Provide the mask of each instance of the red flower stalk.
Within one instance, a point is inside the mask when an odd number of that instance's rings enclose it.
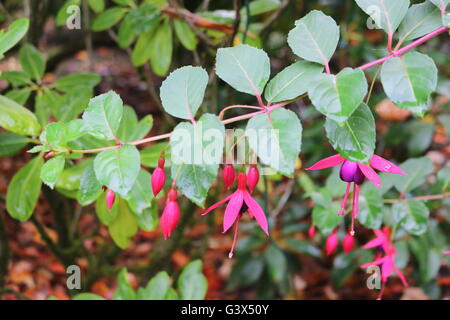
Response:
[[[395,174],[407,175],[399,167],[387,160],[374,154],[370,160],[370,165],[347,160],[338,154],[321,160],[306,170],[320,170],[336,166],[342,164],[340,171],[340,179],[348,183],[343,201],[338,215],[344,215],[347,201],[349,196],[351,185],[353,182],[352,217],[350,233],[353,237],[354,233],[354,222],[357,217],[359,209],[359,201],[360,185],[364,182],[366,178],[376,186],[381,189],[381,184],[380,179],[374,169],[384,172]]]
[[[106,193],[106,202],[108,210],[111,210],[114,204],[116,196],[115,195],[114,191],[110,189],[108,189]]]
[[[255,164],[251,164],[249,170],[247,174],[247,184],[250,191],[252,194],[259,181],[259,173],[258,169]]]
[[[381,267],[381,273],[382,287],[379,295],[378,300],[381,300],[387,280],[394,270],[402,282],[404,286],[408,286],[407,280],[401,271],[396,267],[395,262],[396,250],[392,243],[390,239],[390,235],[391,231],[388,227],[385,227],[381,230],[374,230],[376,238],[370,241],[362,247],[366,249],[374,248],[378,248],[385,254],[383,257],[382,253],[377,254],[375,260],[360,266],[362,268],[368,268],[369,266],[380,265]]]
[[[330,255],[337,249],[339,241],[337,234],[337,229],[336,229],[327,237],[325,246],[327,255]]]
[[[235,180],[235,176],[236,176],[234,167],[230,164],[228,164],[224,167],[222,175],[224,184],[225,184],[226,189],[229,189],[234,182]]]
[[[349,253],[353,249],[355,242],[354,237],[349,233],[347,233],[344,238],[342,244],[343,249],[344,253]]]
[[[232,225],[235,224],[235,229],[232,247],[229,254],[229,258],[232,258],[237,239],[239,223],[242,216],[245,211],[249,212],[250,217],[255,218],[262,230],[269,236],[268,227],[268,223],[263,210],[256,200],[255,201],[247,190],[247,177],[245,173],[239,173],[238,178],[238,189],[232,194],[208,208],[202,215],[206,215],[207,214],[221,205],[228,202],[225,212],[223,226],[223,231],[224,233],[229,230]]]
[[[309,238],[313,238],[314,237],[316,233],[316,229],[314,225],[311,225],[309,229],[308,230],[308,236]]]
[[[170,237],[177,225],[179,221],[180,215],[180,209],[177,202],[177,192],[174,188],[170,189],[167,201],[161,217],[161,225],[165,241]]]
[[[162,189],[164,187],[166,179],[166,176],[164,168],[165,160],[162,156],[158,160],[158,166],[154,171],[152,175],[151,180],[152,188],[154,196],[156,197]]]

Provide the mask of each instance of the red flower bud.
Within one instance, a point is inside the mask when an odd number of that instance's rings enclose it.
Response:
[[[314,225],[310,225],[312,226],[308,229],[308,234],[309,238],[313,238],[314,237],[316,233],[316,229]]]
[[[180,217],[180,210],[177,201],[177,191],[172,188],[169,192],[168,198],[166,202],[166,206],[161,217],[161,225],[164,237],[165,241],[170,237],[177,225]]]
[[[114,204],[115,200],[115,192],[110,189],[108,189],[106,195],[106,203],[109,211],[110,210],[111,210]]]
[[[156,197],[160,191],[161,191],[165,184],[166,178],[166,173],[165,175],[164,167],[165,159],[161,157],[158,161],[158,166],[154,171],[152,175],[151,180],[152,188],[154,196]]]
[[[235,170],[233,166],[234,165],[228,164],[224,167],[222,175],[224,184],[227,189],[229,189],[234,182],[236,174],[235,175]]]
[[[255,164],[252,164],[247,174],[247,184],[250,191],[251,192],[253,192],[255,188],[258,183],[259,179],[259,172]]]
[[[336,249],[338,246],[339,240],[337,234],[337,229],[336,229],[327,237],[325,246],[327,255],[331,255]]]
[[[344,253],[349,253],[353,248],[355,243],[354,236],[353,236],[349,233],[347,233],[343,240],[342,245]]]

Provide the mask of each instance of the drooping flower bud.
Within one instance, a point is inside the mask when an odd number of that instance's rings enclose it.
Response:
[[[365,178],[364,175],[359,167],[357,162],[350,161],[346,160],[342,165],[340,171],[340,179],[346,182],[354,182],[358,185],[360,185],[364,182]]]
[[[164,237],[165,241],[170,237],[177,225],[179,221],[180,215],[180,209],[177,202],[177,192],[174,188],[170,189],[168,198],[166,202],[166,205],[163,211],[161,218],[161,225]]]
[[[353,249],[355,242],[354,236],[353,236],[349,233],[347,233],[344,238],[342,244],[343,249],[344,253],[349,253]]]
[[[258,183],[259,179],[259,173],[258,169],[255,164],[252,164],[247,174],[247,184],[250,191],[251,192],[253,192],[255,188]]]
[[[312,226],[308,229],[308,236],[309,238],[313,238],[314,237],[316,233],[316,229],[314,225],[310,225]]]
[[[114,191],[110,189],[108,189],[106,193],[106,203],[109,211],[110,210],[111,210],[113,206],[115,201],[115,196],[116,198]]]
[[[234,165],[228,164],[224,167],[222,177],[223,177],[223,181],[225,185],[225,186],[228,190],[234,182],[236,174],[235,175],[235,170],[233,166]]]
[[[327,255],[331,255],[336,249],[338,246],[339,240],[337,234],[337,229],[336,229],[327,237],[325,246],[326,252]]]
[[[156,197],[160,191],[161,191],[165,184],[166,178],[166,174],[164,168],[165,159],[161,156],[158,161],[158,166],[153,172],[151,179],[152,188],[154,196]]]

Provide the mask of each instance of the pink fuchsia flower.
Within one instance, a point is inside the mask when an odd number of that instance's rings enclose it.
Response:
[[[381,266],[381,273],[382,287],[378,299],[379,300],[382,298],[383,292],[388,279],[392,274],[394,270],[402,282],[404,286],[408,286],[407,280],[401,271],[397,267],[395,264],[396,250],[390,239],[391,230],[387,227],[385,227],[381,230],[374,230],[376,237],[364,245],[363,248],[368,249],[375,248],[379,248],[385,254],[378,253],[374,261],[359,266],[364,269],[373,266],[377,265]]]
[[[309,238],[313,238],[314,237],[316,233],[316,229],[314,225],[311,225],[309,229],[308,230],[308,236]]]
[[[233,166],[234,165],[228,164],[224,167],[222,175],[223,181],[225,185],[226,189],[229,189],[234,182],[235,180],[235,170]]]
[[[377,155],[373,155],[369,165],[363,163],[355,162],[347,160],[338,154],[324,159],[323,159],[305,170],[320,170],[336,166],[341,164],[340,175],[341,180],[348,183],[342,204],[338,215],[344,215],[346,206],[352,184],[353,182],[352,217],[352,221],[350,233],[353,237],[354,233],[354,221],[357,217],[359,209],[359,201],[360,185],[364,182],[366,178],[376,186],[381,189],[380,178],[374,169],[384,172],[395,174],[407,175],[399,167],[387,160]]]
[[[252,194],[259,181],[259,173],[258,169],[255,164],[252,164],[249,169],[248,173],[247,174],[247,184],[250,191]]]
[[[336,229],[327,237],[325,245],[326,253],[327,255],[331,255],[337,248],[339,243],[339,240],[337,234],[337,229]]]
[[[166,179],[166,176],[164,168],[165,160],[162,156],[158,160],[158,166],[153,172],[151,179],[152,188],[154,196],[156,197],[162,189],[164,187]]]
[[[443,254],[450,255],[450,251],[446,251],[444,252],[443,253]]]
[[[180,209],[177,202],[177,192],[174,188],[170,189],[168,198],[164,209],[161,218],[161,226],[165,241],[169,238],[175,229],[177,225],[180,218]]]
[[[343,249],[344,253],[349,253],[353,249],[355,242],[355,238],[349,233],[347,233],[344,238],[342,244]]]
[[[107,207],[109,211],[111,210],[114,204],[116,196],[115,195],[114,191],[110,189],[108,189],[106,193],[106,201]]]
[[[237,239],[239,222],[244,212],[247,211],[252,218],[255,218],[262,230],[269,236],[268,227],[268,223],[263,210],[256,200],[255,201],[247,190],[247,177],[245,173],[239,173],[238,178],[238,189],[232,194],[208,208],[202,215],[206,215],[207,214],[221,205],[228,202],[224,215],[223,230],[224,233],[229,230],[232,225],[235,224],[235,229],[232,247],[229,254],[229,258],[232,258]]]

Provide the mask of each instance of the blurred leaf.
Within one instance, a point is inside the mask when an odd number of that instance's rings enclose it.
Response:
[[[120,200],[116,198],[116,200],[113,205],[113,206],[110,211],[107,207],[106,200],[106,192],[102,192],[96,201],[95,204],[95,208],[97,215],[100,220],[100,222],[108,226],[110,226],[113,221],[115,221],[119,213],[119,204]]]
[[[283,251],[274,244],[271,244],[265,252],[264,255],[267,265],[268,270],[271,280],[277,283],[281,282],[285,276],[287,269],[287,260],[285,255]]]
[[[65,159],[63,155],[59,155],[47,161],[42,167],[40,173],[40,177],[43,182],[52,189],[53,189],[56,182],[58,178],[59,178],[63,171],[65,163]]]
[[[101,183],[96,179],[93,163],[92,163],[87,166],[82,175],[80,181],[80,187],[78,191],[77,198],[78,202],[83,206],[87,205],[95,201],[103,192]]]
[[[178,287],[180,294],[180,298],[184,300],[201,300],[205,298],[206,293],[208,285],[207,280],[202,273],[202,262],[199,260],[194,260],[184,267],[178,279]]]
[[[3,58],[4,53],[13,47],[21,40],[28,30],[29,26],[29,20],[24,18],[16,20],[10,24],[8,29],[6,32],[0,33],[0,59]]]
[[[5,98],[6,97],[16,102],[21,105],[24,105],[28,99],[32,91],[30,88],[24,88],[20,89],[17,89],[11,90],[5,94]]]
[[[159,20],[160,16],[160,12],[153,4],[149,3],[144,3],[144,4],[131,10],[127,16],[126,20],[130,20],[129,21],[131,25],[131,29],[133,33],[138,34],[148,32],[154,28],[157,24]],[[174,18],[174,23],[176,20]]]
[[[11,132],[23,135],[32,136],[38,135],[40,130],[40,126],[34,114],[27,109],[12,100],[0,95],[0,126]]]
[[[0,157],[12,156],[13,155],[17,152],[24,148],[28,143],[29,142],[27,137],[13,133],[0,133]]]
[[[415,156],[419,155],[423,152],[430,147],[435,129],[434,123],[430,123],[418,121],[410,123],[409,129],[412,135],[407,144],[408,145],[408,149],[411,155]]]
[[[343,216],[339,216],[338,214],[340,207],[339,203],[335,202],[332,202],[331,206],[327,207],[323,207],[317,204],[313,209],[312,216],[313,221],[313,225],[317,227],[323,234],[327,234],[331,232],[334,228],[338,226],[341,221],[343,220]]]
[[[399,192],[408,192],[413,190],[418,187],[424,183],[427,176],[432,173],[433,169],[433,165],[432,160],[426,157],[421,157],[423,158],[410,159],[399,166],[407,175],[396,175],[396,180],[395,178],[394,184],[396,188]]]
[[[153,196],[151,185],[151,175],[146,170],[140,169],[137,179],[132,188],[127,195],[124,196],[129,206],[132,211],[139,214],[143,212],[147,208],[151,207]]]
[[[100,14],[93,20],[92,25],[92,30],[97,32],[106,30],[112,27],[116,24],[121,20],[128,9],[119,7],[113,7],[106,10]]]
[[[75,74],[70,74],[59,78],[55,81],[55,85],[56,89],[66,92],[83,88],[87,88],[91,89],[100,83],[101,79],[100,75],[93,73],[73,73]]]
[[[154,44],[153,42],[153,38],[155,30],[150,30],[150,31],[140,34],[133,49],[131,57],[132,64],[136,67],[144,65],[150,58],[152,53],[151,48]]]
[[[24,44],[21,48],[19,52],[19,60],[21,65],[23,69],[30,77],[39,82],[43,76],[45,71],[46,65],[45,61],[41,53],[33,46],[29,44]]]
[[[61,26],[66,25],[67,21],[71,17],[75,14],[79,14],[81,10],[80,5],[81,1],[79,0],[67,0],[63,5],[58,11],[56,17],[56,24],[57,26]],[[70,10],[72,9],[76,9],[76,11],[74,10]]]
[[[152,168],[156,168],[157,166],[158,160],[160,157],[162,152],[164,151],[164,156],[166,160],[165,168],[169,166],[167,162],[170,158],[170,150],[168,147],[168,143],[166,142],[159,142],[161,143],[156,143],[148,147],[141,150],[141,161],[144,166]]]
[[[22,71],[3,71],[0,75],[0,79],[5,81],[9,83],[13,86],[22,86],[30,83],[32,81],[31,80],[30,76],[26,73]]]
[[[179,40],[184,47],[188,50],[192,51],[196,49],[198,42],[197,36],[195,33],[191,28],[185,21],[178,19],[174,19],[173,22],[175,32]]]
[[[438,117],[439,122],[444,126],[448,138],[450,141],[450,114],[443,114]]]
[[[140,300],[164,300],[167,294],[170,287],[170,278],[168,274],[164,271],[160,271],[150,280],[145,288],[139,288],[137,292],[137,298]]]
[[[313,257],[318,258],[321,256],[321,250],[320,250],[315,246],[309,243],[308,241],[295,239],[285,239],[285,241],[291,249],[300,254],[305,254]]]
[[[116,300],[135,300],[136,298],[136,294],[133,289],[129,283],[127,279],[127,270],[126,268],[122,268],[118,276],[118,288],[114,295],[113,299]]]
[[[427,224],[429,215],[429,211],[426,205],[421,201],[407,201],[403,202],[398,202],[393,205],[392,209],[395,219],[400,225],[400,226],[410,234],[419,235],[425,232],[427,228]]]
[[[172,59],[173,44],[172,35],[172,29],[167,19],[159,25],[155,31],[151,40],[152,45],[149,49],[150,53],[150,61],[152,68],[153,72],[158,76],[163,76],[167,74],[171,65]]]
[[[381,227],[383,219],[382,207],[383,203],[383,199],[380,195],[375,192],[363,192],[362,196],[360,196],[359,202],[359,206],[360,204],[358,218],[363,225],[371,229],[377,230]]]
[[[104,298],[98,295],[91,293],[81,293],[79,294],[75,294],[77,295],[73,296],[72,300],[105,300]]]
[[[100,13],[104,11],[105,7],[105,0],[88,0],[89,7],[94,11],[97,13]]]
[[[108,229],[110,234],[116,245],[122,249],[126,249],[130,244],[131,238],[135,235],[138,230],[138,226],[136,220],[129,209],[126,202],[123,199],[119,198],[115,200],[118,202],[118,214],[116,218],[108,225]],[[128,293],[124,299],[128,299]]]

